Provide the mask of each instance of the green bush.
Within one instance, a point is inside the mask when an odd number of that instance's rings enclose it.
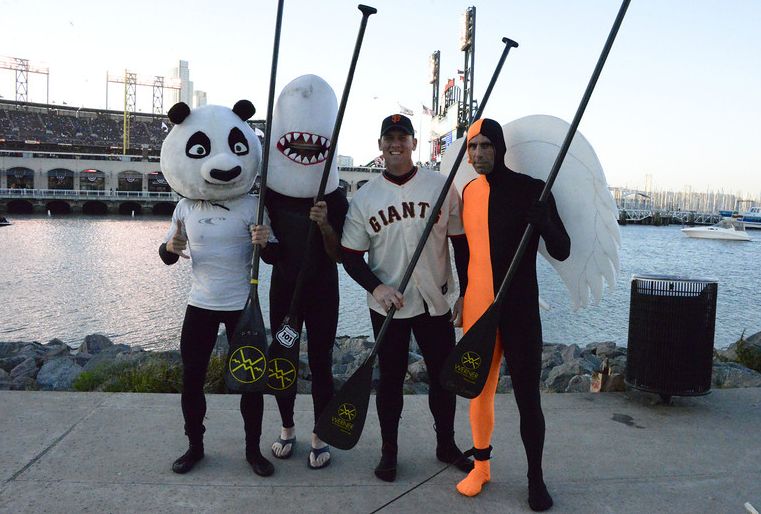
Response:
[[[180,393],[182,389],[182,364],[168,362],[159,358],[153,358],[137,363],[114,363],[98,365],[92,370],[81,373],[73,383],[74,390],[81,391],[129,392],[150,393]],[[204,391],[210,393],[225,393],[224,374],[226,359],[222,357],[212,356],[210,361],[204,386]]]
[[[761,352],[755,347],[750,344],[742,337],[737,343],[737,350],[736,348],[739,363],[753,370],[761,372]]]

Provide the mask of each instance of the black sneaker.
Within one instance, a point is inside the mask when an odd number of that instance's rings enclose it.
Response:
[[[173,462],[172,467],[173,472],[180,474],[184,474],[190,471],[195,465],[197,463],[204,458],[204,452],[203,447],[199,448],[195,446],[190,446],[188,450],[183,455]]]

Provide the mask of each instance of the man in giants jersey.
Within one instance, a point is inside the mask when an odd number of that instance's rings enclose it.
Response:
[[[387,165],[384,173],[367,183],[354,195],[348,211],[341,243],[344,267],[352,278],[367,290],[371,319],[376,337],[391,306],[396,308],[395,316],[378,352],[380,377],[376,401],[382,436],[381,460],[375,469],[376,477],[389,482],[396,479],[398,427],[403,405],[403,383],[407,369],[410,333],[414,333],[427,367],[429,378],[429,405],[434,418],[437,439],[436,456],[442,462],[453,463],[467,473],[473,465],[456,446],[454,436],[455,395],[441,388],[438,378],[446,357],[456,344],[452,321],[460,315],[466,283],[467,249],[461,218],[459,195],[451,186],[440,212],[435,214],[432,209],[445,183],[445,177],[433,171],[415,167],[411,156],[417,145],[411,120],[403,115],[395,114],[383,120],[378,144]],[[438,217],[406,291],[397,290],[430,215]],[[460,297],[455,304],[453,316],[446,294],[453,284],[447,239],[448,235],[452,239],[460,287]],[[367,262],[362,258],[365,252],[369,253]]]

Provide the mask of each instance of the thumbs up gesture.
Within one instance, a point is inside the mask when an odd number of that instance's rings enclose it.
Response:
[[[166,249],[170,252],[179,255],[180,257],[188,259],[190,257],[183,252],[187,246],[187,235],[186,237],[184,226],[182,220],[177,220],[177,229],[171,239],[167,242]]]

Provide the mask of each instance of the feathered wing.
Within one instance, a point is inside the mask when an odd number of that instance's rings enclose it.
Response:
[[[608,188],[602,167],[592,147],[582,134],[577,132],[552,189],[559,213],[571,240],[571,255],[562,263],[549,256],[543,241],[540,241],[539,251],[557,271],[567,288],[573,309],[589,305],[590,294],[595,304],[601,299],[605,283],[613,289],[619,268],[619,250],[621,243],[617,220],[617,208]],[[506,164],[510,169],[546,181],[570,125],[559,118],[545,115],[532,115],[511,122],[503,126],[507,147]],[[455,177],[454,183],[460,193],[465,185],[478,175],[465,158]],[[448,148],[441,165],[442,173],[451,171],[458,149],[464,143],[461,138]]]

